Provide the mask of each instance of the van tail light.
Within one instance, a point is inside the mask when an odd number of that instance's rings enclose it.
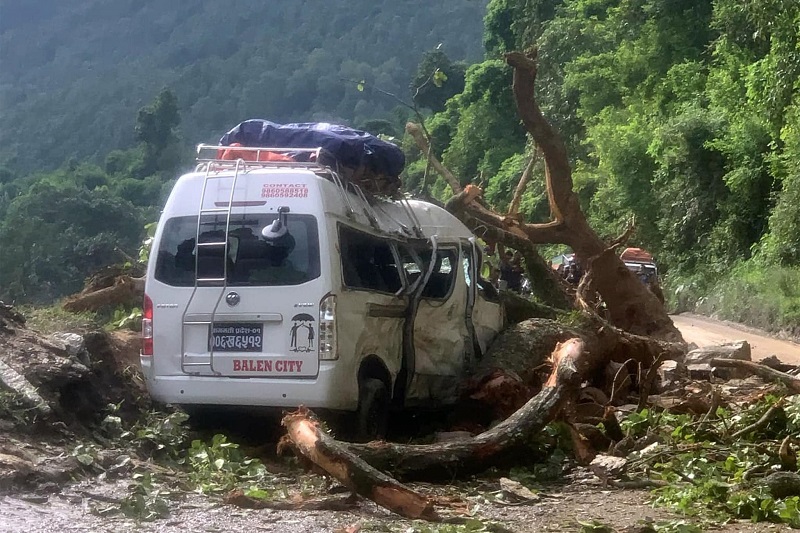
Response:
[[[338,359],[336,328],[336,299],[335,295],[328,295],[320,301],[319,316],[319,360],[334,360]]]
[[[144,297],[143,308],[142,327],[141,338],[142,342],[141,351],[141,355],[146,356],[153,356],[153,303],[149,296],[145,294]]]

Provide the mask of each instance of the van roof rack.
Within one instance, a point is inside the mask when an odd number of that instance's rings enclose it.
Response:
[[[329,171],[333,170],[330,166],[319,162],[323,159],[335,160],[331,153],[320,147],[314,148],[224,146],[217,145],[198,144],[197,149],[197,171],[205,170],[211,162],[219,170],[230,168],[235,169],[238,160],[240,167],[243,161],[245,167],[258,168],[305,168]],[[234,159],[222,159],[220,152],[229,151],[250,153],[253,159],[238,158]],[[278,154],[295,156],[290,161],[270,160],[260,160],[263,154]],[[299,154],[301,160],[296,160]]]
[[[351,191],[357,198],[367,219],[376,230],[385,231],[380,225],[377,214],[372,204],[372,191],[365,192],[360,184],[348,179],[342,179],[342,170],[336,157],[330,152],[321,147],[311,148],[276,147],[255,147],[233,146],[198,144],[196,172],[232,170],[237,173],[259,168],[275,168],[308,169],[333,182],[339,190],[348,211],[348,217],[356,213],[353,203],[346,192]],[[397,223],[402,233],[418,237],[422,236],[419,220],[404,195],[400,194],[395,198],[406,212],[411,222],[411,230],[403,224]],[[253,160],[243,158],[231,159],[222,159],[224,152],[229,150],[233,152],[247,152]],[[291,160],[260,160],[263,154],[282,154],[291,156]]]

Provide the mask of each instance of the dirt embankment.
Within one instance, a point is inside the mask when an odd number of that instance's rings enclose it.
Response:
[[[0,492],[44,485],[55,485],[68,479],[81,469],[80,461],[68,451],[80,440],[91,437],[105,416],[109,414],[109,403],[118,406],[115,414],[123,419],[134,419],[148,405],[135,372],[130,370],[134,355],[138,353],[138,336],[133,332],[91,332],[81,335],[70,333],[40,334],[26,327],[24,318],[8,306],[1,306],[0,311]]]

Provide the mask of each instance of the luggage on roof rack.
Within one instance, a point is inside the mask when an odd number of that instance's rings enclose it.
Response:
[[[651,253],[641,248],[629,247],[622,252],[620,256],[621,259],[626,262],[649,263],[654,263],[654,259]]]
[[[339,125],[326,123],[300,123],[283,125],[260,119],[250,119],[239,124],[220,138],[220,145],[225,146],[292,148],[323,148],[318,152],[320,160],[315,163],[329,166],[337,171],[342,179],[352,182],[371,194],[393,195],[399,191],[401,184],[399,177],[406,161],[401,149],[366,132]],[[293,154],[286,154],[301,162],[309,162],[315,153],[304,151]]]

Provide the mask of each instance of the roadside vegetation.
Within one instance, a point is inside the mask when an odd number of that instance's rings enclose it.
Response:
[[[756,260],[740,263],[733,267],[728,275],[720,278],[715,284],[706,282],[706,287],[695,294],[694,306],[688,305],[682,309],[680,303],[683,290],[692,291],[691,287],[675,287],[676,309],[693,311],[703,314],[754,326],[771,332],[785,334],[793,338],[800,338],[800,269],[794,266],[766,263]]]

